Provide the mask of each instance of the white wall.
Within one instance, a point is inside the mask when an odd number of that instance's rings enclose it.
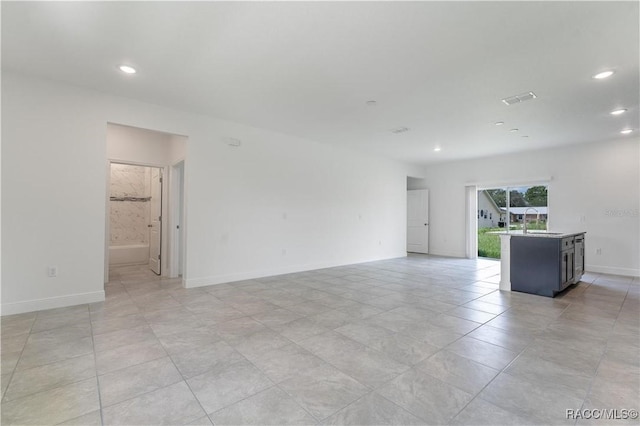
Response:
[[[187,136],[186,199],[187,242],[185,279],[192,286],[313,268],[404,256],[406,241],[406,179],[409,169],[403,164],[268,131],[64,85],[3,73],[2,80],[2,174],[2,247],[12,247],[2,257],[2,314],[102,300],[103,296],[106,196],[107,122],[115,123]],[[47,278],[46,265],[59,266],[58,278]],[[234,149],[225,143],[227,136],[242,140],[242,146]]]
[[[586,268],[590,271],[640,276],[640,220],[638,214],[640,203],[640,140],[636,138],[619,138],[612,141],[472,160],[439,164],[426,167],[423,174],[429,184],[431,200],[430,234],[430,249],[433,254],[465,256],[465,184],[474,183],[486,187],[528,183],[552,178],[549,184],[549,225],[551,230],[566,231],[586,231]],[[597,247],[602,249],[601,255],[594,254]]]
[[[160,165],[167,166],[173,164],[186,156],[187,138],[182,136],[128,126],[119,125],[114,123],[109,123],[107,126],[107,157],[111,160],[117,160],[155,165]]]

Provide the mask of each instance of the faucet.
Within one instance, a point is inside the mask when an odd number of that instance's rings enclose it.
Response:
[[[523,217],[523,226],[522,231],[523,229],[523,234],[526,234],[527,232],[527,221],[526,217],[527,213],[529,210],[534,210],[538,215],[539,213],[540,212],[536,209],[532,207],[527,207],[524,212]]]

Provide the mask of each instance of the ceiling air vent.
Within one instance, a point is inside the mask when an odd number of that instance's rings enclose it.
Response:
[[[397,134],[405,133],[405,132],[409,131],[409,128],[405,127],[399,127],[391,130],[392,133]]]
[[[511,105],[527,101],[533,99],[537,98],[537,97],[534,92],[530,91],[531,92],[528,92],[517,95],[512,96],[502,99],[502,102],[506,104],[507,105]]]

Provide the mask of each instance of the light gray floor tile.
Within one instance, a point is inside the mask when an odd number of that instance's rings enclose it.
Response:
[[[412,365],[428,357],[438,351],[438,348],[427,343],[416,340],[400,333],[393,332],[387,329],[362,323],[352,323],[334,330],[354,340],[368,346],[385,354],[395,360],[406,365]]]
[[[266,329],[247,336],[244,340],[234,345],[235,349],[248,359],[251,360],[259,356],[269,350],[278,348],[292,343],[290,340],[271,330]]]
[[[323,327],[312,320],[305,317],[285,324],[271,326],[272,329],[288,339],[295,342],[306,339],[311,336],[329,331],[329,329]]]
[[[463,334],[457,333],[447,329],[428,323],[414,323],[413,325],[405,327],[400,331],[403,333],[414,339],[425,342],[438,348],[442,348],[463,337]]]
[[[323,425],[424,425],[425,421],[417,417],[379,395],[375,393],[370,393],[346,407],[322,422]]]
[[[327,363],[296,344],[291,344],[286,346],[268,351],[256,358],[251,361],[273,381],[277,383],[296,377],[302,371],[324,365]]]
[[[513,376],[521,378],[530,382],[544,381],[564,385],[574,390],[574,395],[578,398],[584,398],[592,382],[593,376],[587,375],[580,371],[569,367],[563,366],[557,364],[529,354],[523,354],[504,370],[504,372]]]
[[[319,420],[323,419],[338,411],[368,392],[367,388],[349,376],[326,364],[321,366],[301,371],[297,376],[280,383],[280,387],[291,396],[308,412]]]
[[[430,423],[443,424],[448,422],[463,409],[466,404],[471,401],[472,395],[445,383],[438,379],[414,368],[403,374],[379,389],[378,393],[417,416]]]
[[[11,336],[7,336],[1,335],[1,353],[21,352],[25,345],[30,334],[25,333]]]
[[[334,329],[340,327],[344,325],[358,320],[358,319],[346,313],[336,310],[329,311],[306,317],[315,323],[319,325],[328,329]]]
[[[584,400],[571,395],[571,388],[549,383],[532,383],[503,373],[491,382],[478,396],[484,400],[526,418],[536,418],[540,424],[571,424],[574,422],[566,418],[566,409],[580,408]]]
[[[252,364],[246,361],[241,361],[220,371],[212,371],[191,378],[187,381],[190,387],[207,413],[212,413],[257,393],[274,385],[274,383]]]
[[[60,423],[58,425],[75,426],[102,426],[102,419],[100,409],[76,418]]]
[[[203,326],[199,327],[195,326],[191,328],[177,333],[163,335],[159,337],[160,342],[167,351],[171,353],[176,353],[187,350],[218,342],[222,339],[219,334],[215,332],[213,327],[207,326]]]
[[[181,374],[186,378],[193,377],[208,371],[218,371],[223,370],[239,361],[244,360],[243,356],[224,341],[193,348],[175,353],[170,353],[171,357]]]
[[[332,307],[322,304],[317,301],[307,301],[303,303],[286,306],[287,309],[294,312],[305,316],[318,314],[327,311],[332,310]]]
[[[16,367],[21,355],[21,351],[11,352],[5,352],[3,351],[0,355],[1,362],[0,366],[0,370],[2,375],[7,375],[12,373]]]
[[[151,328],[146,325],[128,329],[119,330],[94,336],[95,351],[103,351],[123,346],[148,340],[156,340],[156,337]]]
[[[597,401],[604,404],[600,408],[623,408],[640,410],[640,400],[638,397],[640,394],[640,376],[637,371],[631,371],[627,377],[623,379],[618,376],[609,378],[605,376],[600,376],[596,377],[592,384],[591,390],[586,399],[590,401]]]
[[[252,316],[253,319],[257,321],[266,326],[281,325],[303,317],[301,314],[296,313],[284,308],[280,308],[269,311],[257,314]]]
[[[236,403],[228,407],[211,414],[210,415],[215,424],[226,425],[308,425],[316,423],[315,419],[303,409],[286,393],[276,387],[272,387],[257,394]]]
[[[61,422],[99,424],[98,406],[84,407],[81,398],[74,402],[70,389],[83,381],[66,384],[66,380],[81,380],[76,369],[64,370],[78,359],[90,359],[95,350],[96,367],[86,371],[113,379],[102,404],[109,404],[117,386],[123,386],[122,401],[105,408],[105,418],[113,423],[176,424],[212,424],[181,377],[218,377],[244,364],[247,389],[233,390],[235,378],[225,378],[235,402],[222,410],[232,417],[232,407],[261,419],[261,409],[281,400],[262,397],[282,389],[318,421],[330,423],[412,423],[409,405],[447,419],[467,392],[477,395],[452,422],[456,424],[564,424],[568,408],[599,408],[637,405],[640,388],[640,281],[598,274],[554,299],[521,293],[497,291],[500,266],[494,261],[444,258],[412,254],[404,258],[264,278],[195,289],[182,288],[180,279],[162,279],[140,265],[111,269],[104,302],[3,317],[0,322],[2,339],[3,423],[25,415],[21,423]],[[413,397],[402,407],[376,394],[360,399],[377,385],[386,390],[403,381]],[[266,389],[252,390],[251,381],[265,380]],[[27,406],[45,394],[34,410],[18,407],[18,401]],[[286,412],[291,400],[284,398],[284,408],[271,408],[272,412]],[[162,402],[174,399],[185,403],[174,407]],[[167,376],[179,381],[162,388]],[[175,399],[170,394],[182,384],[183,388]],[[93,379],[93,389],[84,394],[97,393],[97,379]],[[443,423],[431,416],[422,423]],[[507,369],[499,374],[489,366]],[[202,398],[216,391],[206,391],[201,390]],[[172,371],[166,354],[176,366]],[[416,372],[411,380],[407,371]]]
[[[209,418],[208,416],[204,416],[200,418],[190,422],[186,423],[186,425],[195,426],[213,426],[213,424]]]
[[[315,336],[300,342],[300,345],[306,348],[319,357],[343,372],[348,374],[360,382],[371,387],[376,387],[391,379],[409,368],[408,366],[395,361],[381,352],[374,350],[335,332],[330,332]]]
[[[27,340],[27,344],[35,344],[43,346],[50,345],[58,345],[62,342],[72,341],[91,336],[91,326],[89,321],[85,321],[75,325],[69,325],[49,330],[37,332],[32,332]]]
[[[1,400],[4,396],[10,382],[11,377],[13,373],[8,373],[10,374],[4,374],[0,376],[1,394],[0,398]]]
[[[465,391],[475,395],[491,381],[499,372],[499,371],[446,350],[442,350],[429,358],[415,366],[420,370],[447,383]]]
[[[110,333],[111,332],[126,329],[134,328],[146,325],[146,320],[142,315],[136,314],[131,315],[126,315],[121,317],[109,319],[101,319],[92,321],[92,332],[94,336],[100,334]]]
[[[25,369],[60,361],[91,353],[93,352],[93,341],[92,337],[86,337],[75,340],[60,342],[47,342],[45,343],[28,341],[23,351],[17,366],[18,369]]]
[[[474,330],[470,333],[467,336],[505,348],[515,352],[520,352],[526,348],[529,344],[533,342],[538,333],[524,333],[512,332],[486,325],[484,325]]]
[[[14,373],[9,387],[5,395],[5,400],[9,401],[24,397],[29,395],[87,379],[95,376],[95,365],[93,353],[37,367],[22,370],[18,370]]]
[[[476,398],[464,408],[453,420],[450,424],[458,426],[494,426],[498,425],[529,426],[540,426],[540,420],[533,418],[527,418],[501,408],[479,398]]]
[[[170,358],[166,357],[136,365],[100,376],[98,379],[100,388],[102,405],[106,407],[117,403],[166,386],[182,381],[182,377],[174,365]]]
[[[49,424],[55,424],[79,417],[99,409],[98,392],[96,378],[93,378],[74,383],[28,396],[12,401],[2,403],[2,425]]]
[[[186,424],[202,417],[206,414],[184,381],[111,406],[103,409],[103,425],[140,425],[144,424],[163,425],[171,425]]]
[[[519,353],[511,351],[502,347],[466,336],[447,346],[447,350],[493,368],[500,370],[507,366]]]
[[[32,334],[33,333],[64,327],[73,326],[83,323],[87,323],[90,321],[89,310],[85,307],[84,309],[71,313],[63,313],[55,315],[39,316],[36,319],[31,330]]]
[[[101,375],[113,371],[139,364],[166,356],[167,353],[158,340],[144,340],[144,341],[123,346],[119,346],[116,348],[103,351],[99,351],[95,353],[97,373]]]
[[[495,318],[496,314],[493,314],[474,309],[463,307],[458,307],[446,312],[450,315],[458,317],[479,323],[483,323]]]

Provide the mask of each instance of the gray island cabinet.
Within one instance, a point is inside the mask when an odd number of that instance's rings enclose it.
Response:
[[[512,235],[510,242],[510,272],[511,290],[552,297],[572,284],[578,283],[584,271],[584,233],[566,234],[537,234]]]

